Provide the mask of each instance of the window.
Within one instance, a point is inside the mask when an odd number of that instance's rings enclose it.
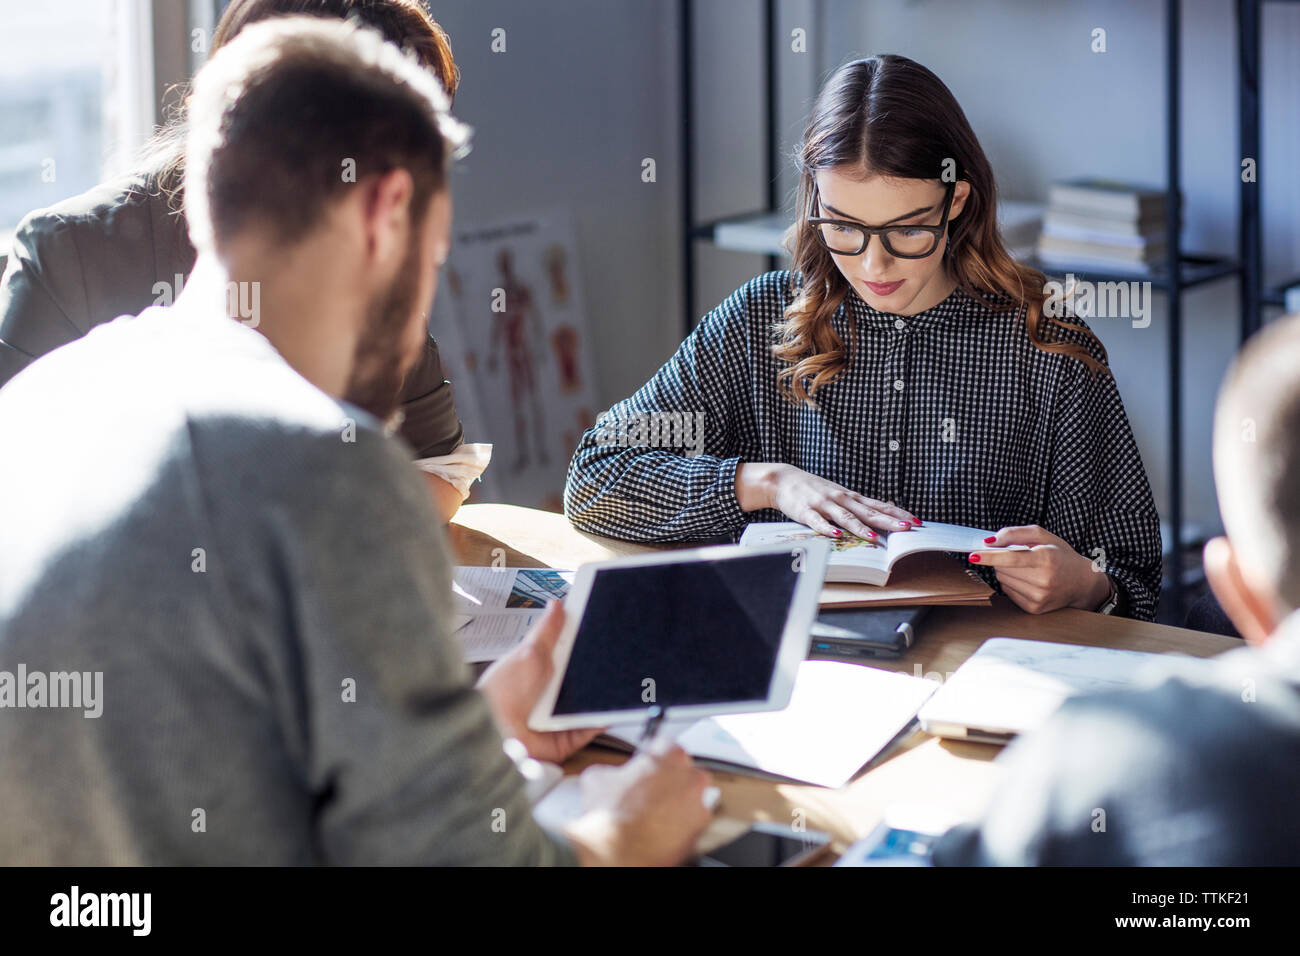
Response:
[[[0,86],[6,103],[0,113],[0,236],[7,236],[26,213],[82,192],[100,181],[126,171],[154,125],[151,8],[150,0],[58,0],[54,2],[0,0]]]

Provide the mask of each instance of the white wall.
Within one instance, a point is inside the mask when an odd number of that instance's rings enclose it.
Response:
[[[433,0],[429,8],[448,33],[462,77],[453,112],[475,128],[472,153],[457,166],[453,181],[456,222],[469,225],[558,205],[574,208],[581,254],[581,269],[597,368],[597,399],[604,405],[620,399],[646,379],[678,343],[680,326],[677,231],[678,207],[675,44],[674,3],[585,0],[539,3],[529,0]],[[642,159],[656,159],[657,183],[641,182]],[[506,52],[491,52],[491,32],[499,27],[506,31]]]

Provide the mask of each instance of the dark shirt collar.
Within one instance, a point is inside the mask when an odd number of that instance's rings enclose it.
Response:
[[[844,303],[846,310],[859,326],[874,329],[900,331],[899,322],[903,323],[902,329],[917,329],[942,326],[968,311],[972,305],[978,305],[961,288],[956,289],[940,302],[928,309],[910,316],[897,315],[875,309],[859,296],[855,289],[850,288]]]

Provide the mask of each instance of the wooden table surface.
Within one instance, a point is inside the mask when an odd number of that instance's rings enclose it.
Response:
[[[721,815],[733,821],[770,820],[787,824],[800,817],[809,828],[831,833],[837,852],[875,827],[885,809],[894,804],[929,805],[958,818],[972,818],[982,810],[998,780],[1000,767],[992,761],[1001,748],[994,745],[940,740],[918,731],[840,790],[774,782],[735,774],[714,773],[715,781],[722,791]],[[921,676],[948,676],[989,637],[999,636],[1164,653],[1173,651],[1203,658],[1240,645],[1240,641],[1196,631],[1073,610],[1029,616],[998,595],[991,607],[934,608],[915,647],[897,661],[880,661],[873,665]],[[449,540],[457,564],[573,569],[586,562],[642,553],[655,548],[578,532],[559,514],[506,505],[464,505],[449,527]],[[590,747],[570,761],[565,770],[574,773],[593,762],[621,762],[623,756]]]

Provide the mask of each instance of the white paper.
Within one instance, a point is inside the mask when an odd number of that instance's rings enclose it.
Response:
[[[525,569],[498,567],[457,566],[453,571],[454,616],[452,622],[454,633],[463,646],[465,662],[474,663],[494,661],[512,650],[541,617],[548,599],[563,599],[573,581],[573,572],[548,569]]]
[[[543,611],[527,611],[516,613],[488,613],[469,619],[467,623],[456,631],[456,637],[461,642],[465,662],[470,663],[482,663],[495,661],[509,653],[526,635],[531,628],[542,617]]]
[[[946,682],[943,689],[923,708],[922,717],[930,724],[970,728],[997,733],[1023,733],[1042,725],[1068,697],[1085,692],[1098,692],[1131,686],[1143,679],[1143,667],[1159,659],[1159,655],[1145,652],[998,637],[987,639]]]
[[[832,661],[805,661],[800,665],[789,705],[781,711],[726,715],[690,722],[672,721],[671,707],[659,733],[673,737],[692,756],[830,788],[841,787],[903,730],[938,687],[939,682],[862,665]],[[639,732],[630,727],[612,729],[606,733],[634,744]]]
[[[806,661],[801,663],[789,706],[781,711],[719,716],[698,722],[679,738],[679,743],[694,756],[750,766],[765,772],[831,788],[842,787],[910,722],[920,707],[938,687],[938,682],[866,666],[829,661]]]

